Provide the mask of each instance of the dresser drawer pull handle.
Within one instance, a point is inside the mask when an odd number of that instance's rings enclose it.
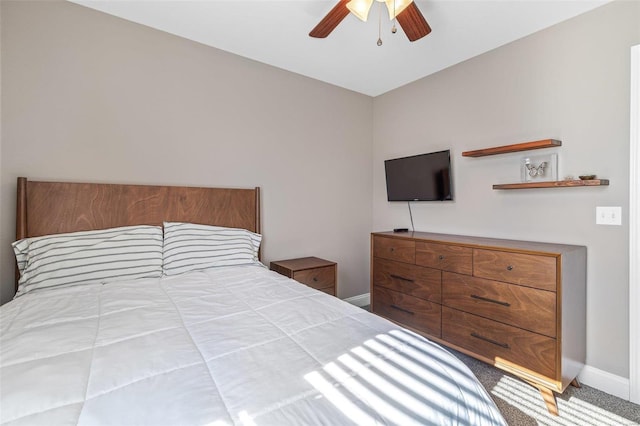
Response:
[[[395,248],[391,247],[390,250],[392,252],[396,251],[395,250]]]
[[[510,265],[509,265],[505,268],[509,271],[510,271],[514,269],[514,266]]]
[[[412,315],[416,314],[414,312],[410,311],[393,304],[391,304],[390,307],[392,308],[408,314]]]
[[[394,279],[402,280],[403,281],[412,282],[413,284],[414,280],[412,279],[406,278],[398,275],[392,274],[390,274],[390,277]]]
[[[508,344],[499,342],[488,338],[474,332],[473,331],[470,335],[481,340],[485,341],[504,348],[509,350],[509,346]]]
[[[444,260],[445,256],[443,255],[439,255],[438,258],[440,260]]]
[[[313,281],[316,282],[318,282],[318,278],[317,277],[313,277]]]
[[[510,303],[496,300],[472,294],[470,297],[476,299],[488,302],[493,303],[507,307],[510,307]]]

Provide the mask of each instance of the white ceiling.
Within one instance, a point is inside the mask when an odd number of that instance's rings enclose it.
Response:
[[[432,29],[432,33],[420,40],[410,43],[400,28],[395,36],[391,34],[391,22],[383,16],[382,27],[383,46],[378,47],[378,3],[374,3],[368,22],[363,23],[350,14],[325,40],[308,37],[309,32],[329,11],[338,0],[292,0],[284,1],[262,0],[68,0],[76,3],[248,58],[371,96],[379,95],[460,62],[607,3],[609,0],[415,0]]]

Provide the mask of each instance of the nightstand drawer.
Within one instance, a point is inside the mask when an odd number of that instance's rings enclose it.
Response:
[[[374,286],[381,286],[423,299],[438,303],[441,303],[441,271],[435,269],[422,267],[384,259],[374,258],[373,269],[373,280]]]
[[[423,242],[416,242],[416,264],[448,271],[471,275],[472,271],[472,249],[467,247]]]
[[[335,286],[330,286],[332,287],[327,287],[319,289],[318,290],[327,294],[334,296],[336,296],[335,290]]]
[[[297,271],[293,272],[293,279],[304,284],[316,289],[322,289],[335,286],[335,267],[333,266]]]
[[[436,337],[440,337],[441,319],[441,305],[381,287],[374,287],[373,302],[373,312],[402,324],[424,332]]]
[[[337,263],[327,260],[315,257],[305,257],[285,260],[272,261],[270,265],[270,269],[280,274],[284,275],[310,287],[335,296],[337,292]]]
[[[452,309],[447,307],[442,307],[442,338],[448,342],[452,343],[499,364],[502,360],[521,366],[555,380],[556,350],[556,340],[548,337],[477,316]]]
[[[405,240],[401,239],[380,237],[376,236],[373,240],[373,248],[374,256],[376,257],[408,263],[415,264],[415,242],[410,240]]]
[[[447,306],[531,331],[551,337],[556,337],[556,294],[552,292],[462,275],[448,272],[443,272],[442,303]]]
[[[508,282],[551,291],[556,291],[556,282],[557,278],[556,265],[556,258],[551,256],[533,255],[517,253],[511,253],[491,250],[473,249],[473,255],[474,263],[473,276],[500,281]]]

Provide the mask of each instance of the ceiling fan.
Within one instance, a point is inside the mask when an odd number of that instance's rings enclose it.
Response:
[[[431,32],[431,28],[413,0],[376,0],[374,1],[386,3],[390,19],[396,18],[408,38],[411,42],[415,41],[425,36]],[[308,35],[315,38],[325,38],[331,33],[350,12],[360,19],[366,22],[373,0],[340,0],[331,10],[316,26]]]

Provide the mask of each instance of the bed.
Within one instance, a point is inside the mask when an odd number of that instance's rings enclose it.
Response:
[[[260,189],[228,189],[104,184],[39,182],[18,178],[17,240],[30,242],[29,261],[17,259],[22,277],[18,297],[0,308],[0,423],[15,425],[59,424],[172,425],[365,425],[369,424],[506,425],[490,396],[465,365],[439,345],[375,315],[271,271],[260,264]],[[66,264],[65,252],[57,252],[52,275],[42,269],[29,276],[30,267],[51,253],[52,240],[64,245],[76,236],[100,234],[115,229],[126,229],[129,235],[108,252],[115,257],[102,267],[137,258],[135,267],[126,266],[126,271],[144,271],[137,275],[72,281],[95,271],[77,271]],[[247,257],[235,253],[218,264],[205,264],[214,258],[200,244],[202,236],[193,230],[210,232],[205,238],[231,232],[235,241],[241,233]],[[161,246],[161,267],[136,255],[121,256],[122,245],[132,244],[130,226],[155,248]],[[178,261],[168,261],[168,250],[181,244],[188,253]],[[188,243],[175,243],[187,234],[192,236]],[[192,264],[204,250],[203,264]],[[154,264],[152,277],[143,267]]]

